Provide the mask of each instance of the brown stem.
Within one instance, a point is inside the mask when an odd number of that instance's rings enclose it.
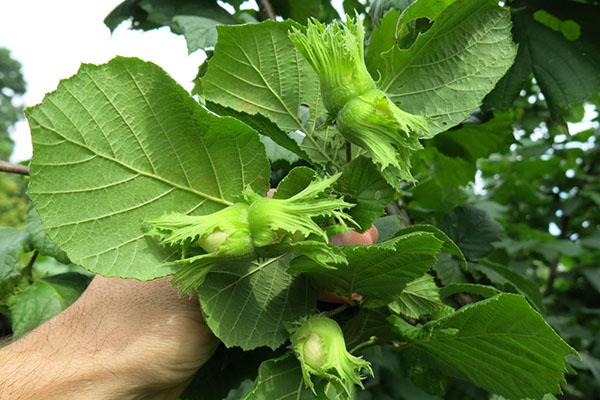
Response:
[[[32,277],[33,271],[33,266],[39,254],[40,253],[36,250],[35,250],[27,265],[23,270],[23,272],[27,277],[30,283],[34,282],[33,281],[33,275]]]
[[[0,172],[5,172],[18,174],[25,175],[29,175],[30,171],[29,167],[18,164],[15,164],[0,160]]]
[[[345,149],[346,160],[347,162],[351,162],[352,160],[352,151],[351,144],[350,142],[346,142]]]
[[[270,19],[274,20],[276,19],[276,15],[273,7],[269,0],[260,0],[260,8],[263,13]]]

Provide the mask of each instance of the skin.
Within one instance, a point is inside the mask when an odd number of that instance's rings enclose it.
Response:
[[[63,312],[40,326],[24,337],[0,349],[0,400],[43,399],[100,399],[104,400],[153,399],[176,399],[183,391],[199,368],[208,361],[220,343],[205,324],[196,299],[181,298],[166,278],[148,282],[97,276],[78,300]],[[331,237],[331,243],[338,245],[366,245],[374,243],[378,236],[375,227],[362,234],[349,232]],[[346,302],[345,298],[326,293],[321,296],[323,301]]]

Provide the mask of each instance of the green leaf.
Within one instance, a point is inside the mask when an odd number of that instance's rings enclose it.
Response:
[[[460,157],[474,163],[481,158],[486,158],[493,153],[499,153],[504,154],[514,139],[512,125],[514,119],[511,113],[496,112],[493,119],[481,124],[465,124],[458,129],[452,130],[442,133],[435,137],[434,141],[438,149],[446,155],[452,157]]]
[[[432,225],[426,224],[414,224],[400,230],[397,235],[402,235],[414,232],[429,232],[435,235],[436,238],[443,242],[442,252],[453,255],[460,261],[462,266],[467,266],[467,262],[464,255],[462,251],[453,240],[448,237],[445,232],[436,227]]]
[[[349,212],[355,221],[365,230],[369,228],[377,218],[383,214],[384,209],[397,195],[396,190],[390,186],[379,172],[378,168],[366,157],[359,157],[344,166],[341,177],[336,184],[336,190],[339,194],[343,195],[346,201],[356,204]]]
[[[272,259],[253,262],[222,265],[211,270],[199,291],[200,302],[207,324],[215,334],[227,347],[238,346],[245,350],[250,350],[260,346],[266,346],[275,349],[282,345],[287,338],[287,333],[284,326],[286,322],[293,321],[315,309],[316,305],[316,293],[302,277],[294,278],[286,272],[288,259],[279,257]]]
[[[546,2],[539,2],[524,7],[513,13],[514,37],[519,46],[515,64],[498,84],[494,91],[485,99],[487,107],[509,108],[517,97],[532,73],[543,94],[552,114],[556,116],[566,114],[571,106],[593,97],[600,89],[600,49],[597,38],[597,21],[600,14],[596,6],[581,4],[553,4]],[[571,41],[564,37],[562,33],[554,31],[534,19],[534,12],[542,6],[562,17],[571,18],[582,24],[582,37],[575,41]]]
[[[390,308],[395,312],[415,319],[419,318],[423,316],[434,315],[444,306],[440,298],[440,292],[431,275],[427,274],[417,279],[408,283],[398,298],[394,302],[390,304]]]
[[[206,364],[202,366],[186,390],[181,396],[181,400],[221,400],[226,398],[231,390],[239,386],[244,380],[256,378],[258,369],[261,362],[274,356],[273,352],[265,349],[259,349],[252,351],[243,351],[238,348],[228,349],[224,346],[220,346],[215,353]]]
[[[166,263],[169,253],[146,235],[142,223],[171,211],[195,215],[210,213],[230,204],[246,185],[252,185],[259,194],[266,192],[270,173],[263,146],[254,130],[234,119],[217,117],[202,108],[158,66],[135,59],[116,58],[101,66],[83,65],[77,75],[61,83],[56,91],[46,96],[42,104],[28,110],[27,114],[32,131],[34,152],[31,166],[32,172],[29,194],[40,215],[46,232],[53,241],[66,252],[72,262],[96,273],[147,280],[173,273],[173,267]]]
[[[38,280],[21,292],[11,297],[9,301],[9,306],[11,314],[13,333],[15,337],[21,336],[33,329],[45,321],[56,315],[65,309],[77,299],[85,289],[89,281],[88,277],[78,274],[69,273],[45,278]]]
[[[322,288],[350,298],[353,293],[358,293],[365,298],[365,307],[379,307],[388,304],[398,296],[409,282],[421,276],[435,264],[437,254],[442,246],[442,242],[429,232],[413,232],[377,245],[367,246],[350,246],[341,248],[342,253],[347,257],[348,265],[341,264],[335,269],[327,269],[307,259],[297,259],[293,265],[291,271],[304,274],[311,278]]]
[[[29,234],[29,239],[31,246],[41,254],[55,258],[58,261],[64,264],[69,264],[70,262],[66,253],[62,250],[44,233],[42,224],[38,212],[32,207],[29,211],[27,217],[27,230]]]
[[[9,227],[0,227],[0,281],[6,279],[13,277],[18,275],[17,266],[17,258],[22,249],[23,246],[28,237],[27,232],[21,231],[15,228]]]
[[[489,298],[501,293],[500,291],[493,287],[485,285],[469,283],[453,283],[447,285],[440,289],[440,295],[442,298],[446,298],[456,294],[465,293],[475,294],[484,298]]]
[[[301,166],[293,168],[280,182],[274,195],[273,198],[280,199],[286,199],[291,197],[305,189],[317,176],[316,172],[310,168]]]
[[[498,241],[502,234],[502,227],[496,222],[484,211],[472,206],[463,206],[457,208],[445,216],[440,225],[440,227],[462,250],[466,258],[470,260],[481,258],[493,250],[492,243]]]
[[[390,326],[387,320],[390,314],[389,310],[385,308],[371,309],[361,307],[356,315],[344,323],[342,327],[348,349],[353,347],[368,340],[372,337],[376,337],[379,341],[392,341],[395,337],[391,331]]]
[[[456,2],[444,10],[430,29],[419,36],[413,45],[406,51],[395,46],[382,57],[383,61],[372,70],[373,75],[381,74],[381,86],[401,109],[414,114],[427,116],[430,120],[429,136],[433,136],[459,123],[468,117],[469,113],[478,107],[486,94],[493,89],[495,84],[505,73],[513,62],[516,50],[511,38],[511,24],[509,11],[498,6],[495,0],[474,0]]]
[[[186,41],[189,53],[215,45],[217,41],[217,31],[216,26],[220,24],[220,22],[207,18],[199,16],[194,16],[180,15],[173,18],[174,23],[181,29]]]
[[[402,228],[406,227],[407,221],[403,219],[400,215],[396,215],[387,215],[379,218],[374,221],[373,224],[377,229],[379,236],[378,240],[381,242],[386,241],[393,238]]]
[[[438,262],[434,268],[437,277],[443,285],[447,285],[453,283],[464,283],[468,281],[467,276],[463,272],[461,268],[465,265],[459,262],[456,258],[448,254],[443,253],[438,256]]]
[[[487,390],[510,399],[532,398],[539,399],[547,393],[560,393],[560,384],[565,382],[563,374],[567,371],[565,357],[570,354],[576,354],[575,350],[562,340],[521,295],[501,294],[491,298],[463,308],[448,317],[426,324],[420,331],[420,335],[409,344],[407,351],[445,372],[458,377],[467,379]],[[397,317],[391,317],[391,322],[400,330],[402,320]]]
[[[202,80],[203,94],[208,101],[233,110],[251,115],[259,114],[276,124],[282,130],[279,134],[270,130],[261,133],[268,135],[278,144],[293,151],[298,149],[298,144],[286,134],[295,131],[303,132],[305,137],[301,145],[300,156],[305,151],[310,152],[312,161],[337,164],[327,147],[327,137],[336,131],[331,128],[324,132],[317,132],[318,122],[317,117],[324,116],[325,112],[320,96],[320,85],[317,77],[312,68],[288,38],[288,32],[295,24],[291,21],[280,22],[266,21],[258,24],[218,27],[219,38],[212,58],[208,63],[208,71]]]
[[[436,19],[442,11],[456,0],[419,0],[413,2],[401,12],[396,9],[390,9],[379,22],[379,25],[372,33],[369,40],[369,45],[366,50],[366,63],[369,70],[376,76],[377,66],[382,63],[382,55],[396,45],[404,46],[402,45],[411,43],[405,43],[405,38],[413,37],[414,31],[409,25],[410,22],[420,18],[426,18],[432,21]]]
[[[484,274],[492,283],[501,287],[507,287],[525,296],[538,311],[543,311],[544,307],[542,295],[538,286],[535,282],[522,275],[503,266],[486,260],[481,260],[477,263],[473,263],[469,264],[469,269],[478,271]]]
[[[467,197],[463,188],[474,179],[475,171],[475,166],[460,158],[446,156],[432,147],[418,152],[413,156],[414,165],[413,169],[418,181],[417,185],[411,189],[412,197],[408,207],[414,209],[428,211],[449,211],[453,208],[464,203]]]
[[[275,399],[286,400],[314,400],[316,396],[304,385],[300,363],[291,354],[287,354],[279,358],[265,361],[261,365],[259,369],[259,374],[255,386],[249,394],[244,397],[244,400],[271,400]]]
[[[314,0],[305,0],[301,1],[287,0],[271,0],[271,2],[278,15],[282,16],[284,18],[290,18],[304,24],[308,18],[315,18],[322,21],[327,21],[340,17],[336,10],[332,5],[330,1]]]

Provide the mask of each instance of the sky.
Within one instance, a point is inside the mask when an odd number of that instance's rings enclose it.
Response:
[[[103,64],[117,55],[133,56],[156,63],[164,69],[187,90],[191,89],[193,80],[204,57],[201,51],[188,56],[186,44],[182,36],[172,34],[167,27],[147,32],[128,30],[128,23],[121,24],[112,35],[103,22],[104,17],[122,0],[95,0],[91,1],[73,0],[0,0],[0,47],[10,48],[13,58],[21,62],[28,89],[22,100],[25,106],[31,106],[41,102],[45,94],[54,90],[61,79],[67,78],[76,73],[81,63]],[[30,159],[32,150],[29,126],[23,119],[12,129],[11,136],[16,144],[11,160],[15,162]]]

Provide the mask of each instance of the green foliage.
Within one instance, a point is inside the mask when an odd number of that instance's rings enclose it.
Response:
[[[522,296],[503,294],[464,308],[449,316],[425,325],[421,328],[412,327],[398,317],[391,317],[399,337],[410,340],[407,350],[412,358],[439,366],[446,373],[468,379],[490,391],[511,399],[528,398],[540,398],[546,393],[559,393],[563,375],[567,369],[564,357],[570,354],[575,354],[575,350],[568,346],[528,304]],[[520,316],[517,322],[513,317],[514,313]]]
[[[304,277],[295,278],[286,272],[289,257],[280,257],[261,261],[230,264],[223,263],[209,272],[204,283],[198,290],[201,305],[206,321],[211,329],[227,347],[238,346],[246,351],[261,346],[266,346],[275,349],[282,345],[287,338],[285,323],[290,322],[313,311],[316,306],[316,293]]]
[[[151,279],[171,273],[175,269],[167,261],[169,254],[146,237],[142,222],[160,216],[167,211],[194,215],[217,210],[231,203],[248,184],[265,193],[269,166],[257,136],[251,128],[231,118],[214,116],[202,108],[157,66],[134,59],[117,58],[102,66],[83,65],[79,74],[64,82],[37,107],[28,110],[27,115],[34,137],[34,154],[31,165],[33,177],[28,193],[35,204],[44,204],[52,199],[48,207],[37,207],[46,231],[55,243],[66,251],[72,261],[94,272],[115,276]],[[98,230],[110,232],[94,240],[88,240]],[[203,151],[184,144],[192,139]],[[88,207],[72,208],[73,202],[84,202]],[[115,203],[110,200],[114,195],[121,200]]]
[[[599,33],[596,21],[600,14],[596,6],[589,4],[565,4],[558,2],[551,4],[541,1],[518,1],[519,12],[513,13],[514,35],[515,41],[520,45],[515,62],[507,74],[498,84],[496,88],[488,97],[486,103],[490,106],[501,108],[509,108],[532,73],[543,93],[550,110],[555,117],[561,117],[567,113],[571,107],[598,94],[600,90],[600,50],[597,38]],[[551,14],[569,20],[580,26],[580,36],[572,31],[567,24],[566,35],[561,31],[565,28],[554,26],[556,21],[550,21],[540,16]]]
[[[106,18],[111,29],[131,18],[133,30],[168,26],[186,40],[189,50],[207,49],[208,62],[200,66],[193,99],[155,65],[121,57],[101,66],[86,65],[28,113],[34,141],[30,195],[37,210],[30,210],[25,230],[0,228],[0,313],[18,336],[63,309],[79,295],[87,280],[77,263],[93,272],[147,280],[175,273],[195,290],[207,324],[224,345],[195,378],[182,399],[474,399],[591,399],[600,391],[599,309],[600,201],[597,103],[598,99],[597,3],[512,0],[500,7],[494,0],[453,1],[405,0],[343,1],[344,12],[357,18],[342,24],[331,2],[279,0],[261,3],[261,10],[241,10],[249,5],[239,0],[126,0]],[[365,232],[373,224],[379,229],[378,244],[332,247],[328,237],[351,228]],[[310,334],[298,335],[300,325],[318,318],[335,327],[336,343],[324,348]],[[357,380],[367,369],[362,357],[371,364],[375,376]],[[23,216],[9,219],[9,225],[22,226]],[[264,197],[270,187],[278,188],[271,199]]]
[[[15,104],[15,99],[25,93],[26,85],[21,70],[21,64],[12,58],[8,49],[0,47],[0,159],[6,160],[11,156],[13,144],[8,134],[8,129],[21,118],[21,108]]]
[[[325,269],[311,261],[306,259],[299,259],[292,267],[293,273],[302,273],[313,278],[321,288],[350,298],[355,292],[364,296],[365,306],[370,307],[384,306],[397,298],[409,282],[420,276],[432,267],[435,262],[435,257],[441,248],[442,242],[429,232],[415,232],[397,237],[387,242],[371,246],[354,246],[344,247],[342,251],[347,261],[347,265],[338,265],[336,269]]]
[[[43,322],[51,318],[65,309],[78,298],[88,284],[88,278],[79,274],[62,274],[40,279],[35,282],[22,291],[10,298],[9,305],[12,321],[13,333],[15,337],[21,336],[28,332]]]
[[[470,112],[479,106],[484,97],[504,74],[512,64],[516,49],[510,34],[510,15],[508,11],[497,6],[497,2],[492,0],[476,0],[465,2],[457,2],[447,8],[442,12],[429,30],[419,36],[411,47],[404,49],[395,46],[381,54],[370,70],[372,74],[381,76],[380,86],[399,107],[408,112],[428,117],[430,125],[428,131],[430,137],[454,126],[466,119]]]

